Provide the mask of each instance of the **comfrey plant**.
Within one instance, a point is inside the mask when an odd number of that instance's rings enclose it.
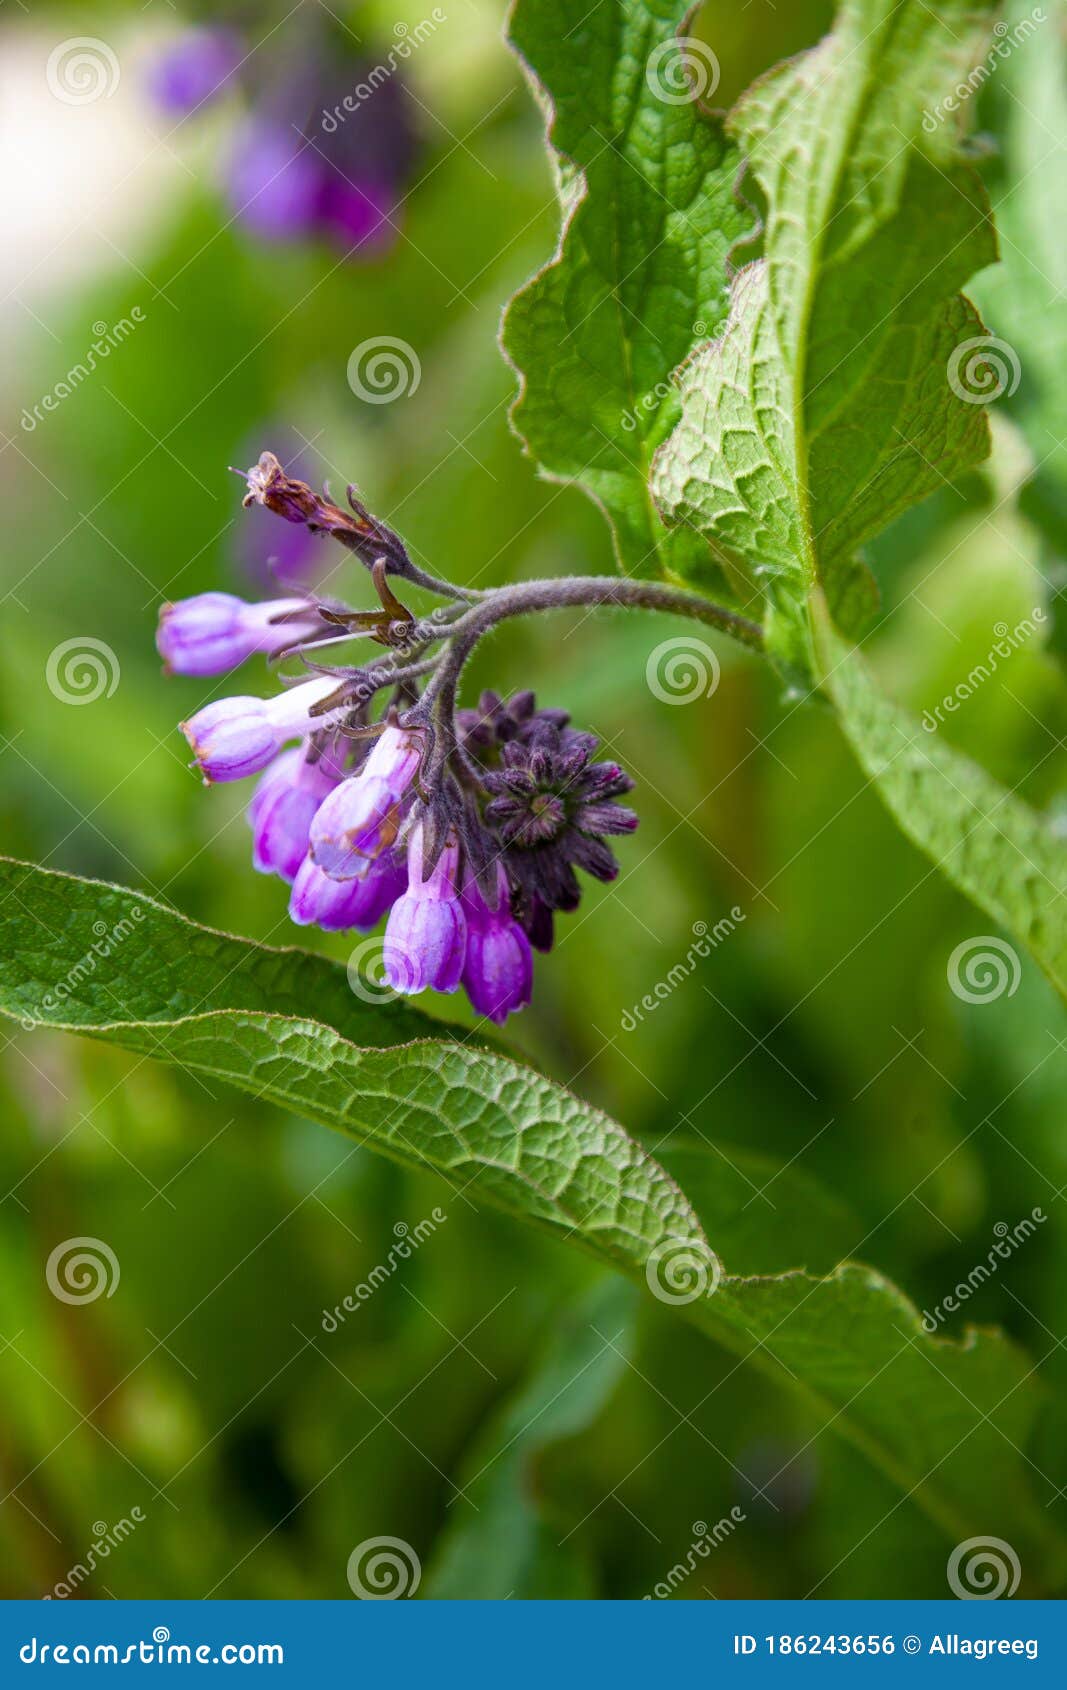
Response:
[[[607,839],[634,831],[638,816],[621,802],[634,783],[615,761],[596,761],[597,736],[572,727],[566,710],[538,707],[532,692],[483,693],[476,708],[457,707],[459,675],[479,639],[508,616],[546,609],[602,603],[686,612],[758,645],[758,626],[666,584],[580,577],[475,592],[433,577],[414,565],[401,538],[372,516],[349,487],[350,513],[286,474],[275,454],[265,451],[247,475],[246,501],[342,542],[367,566],[380,604],[359,611],[309,593],[252,605],[224,593],[206,593],[162,608],[157,645],[170,671],[199,677],[227,672],[256,654],[300,659],[306,673],[270,698],[232,696],[207,705],[182,726],[206,783],[262,776],[249,806],[255,868],[289,882],[291,920],[331,931],[373,928],[388,911],[383,960],[386,979],[399,994],[465,989],[476,1011],[500,1024],[530,1001],[533,951],[552,948],[555,914],[573,911],[582,897],[577,871],[610,882],[619,869]],[[362,637],[387,648],[388,655],[360,666],[325,662],[326,650]],[[427,589],[447,603],[418,618],[394,595],[390,579]]]
[[[835,727],[916,851],[973,903],[981,946],[1008,951],[1043,1026],[1051,987],[1067,999],[1067,852],[1057,820],[1021,794],[1051,793],[1063,769],[996,728],[1006,785],[955,744],[956,715],[935,735],[884,683],[920,694],[934,673],[907,665],[917,540],[956,551],[954,500],[911,525],[898,519],[972,474],[991,448],[987,403],[1016,390],[979,379],[1017,339],[1022,380],[1015,420],[1041,468],[1028,514],[1058,556],[1058,472],[1048,454],[1052,308],[1032,308],[1049,221],[1035,192],[1059,95],[1056,31],[998,61],[995,89],[1011,118],[999,187],[1010,231],[1002,273],[983,181],[985,153],[966,145],[960,121],[924,122],[988,55],[999,15],[991,0],[841,0],[829,35],[757,80],[723,118],[714,113],[718,61],[690,30],[689,0],[513,0],[508,34],[538,92],[560,203],[559,244],[506,308],[501,342],[519,381],[511,422],[544,477],[586,490],[609,521],[620,573],[468,591],[427,575],[353,494],[336,506],[264,454],[248,477],[248,500],[283,538],[320,533],[350,549],[369,574],[360,609],[292,588],[264,607],[212,594],[165,611],[160,645],[174,670],[217,674],[260,652],[294,678],[205,706],[186,727],[206,779],[258,779],[251,808],[256,866],[289,882],[296,921],[362,928],[387,915],[386,966],[401,992],[462,984],[498,1023],[530,996],[532,954],[577,897],[582,875],[611,876],[615,838],[633,828],[626,777],[579,728],[522,692],[459,700],[465,663],[479,641],[509,616],[570,607],[635,606],[686,614],[762,649],[794,695],[781,722],[821,698],[788,834],[843,945],[807,960],[833,1014],[843,978],[894,978],[882,854],[839,822],[837,771],[814,767]],[[307,1117],[583,1249],[799,1399],[878,1471],[872,1510],[891,1484],[945,1534],[951,1581],[961,1552],[993,1528],[1018,1552],[1032,1594],[1059,1587],[1067,1557],[1029,1455],[1050,1405],[1029,1358],[996,1332],[972,1330],[957,1344],[874,1265],[855,1262],[839,1203],[787,1166],[775,1175],[776,1216],[745,1226],[716,1193],[730,1157],[651,1152],[620,1123],[535,1068],[398,1002],[385,1018],[346,985],[346,971],[294,947],[281,955],[199,925],[145,894],[1,858],[0,1013],[25,1027],[73,1030],[234,1088]],[[905,889],[932,919],[925,952],[908,939],[902,965],[942,991],[945,1026],[998,1013],[954,990],[956,920],[909,867]],[[632,1314],[608,1283],[559,1336],[571,1372]],[[936,601],[947,617],[1009,577],[988,568],[985,512],[980,551],[956,559]],[[796,905],[786,921],[730,942],[795,962],[812,923]],[[350,144],[356,113],[316,83],[308,118]],[[897,635],[889,647],[877,636],[878,590],[863,553],[885,531],[874,555]],[[1036,532],[1020,552],[1027,598],[996,606],[1039,606]],[[695,992],[693,1065],[718,1061]],[[127,924],[138,935],[87,969],[95,942]],[[1050,651],[1038,691],[1058,721]],[[775,755],[762,739],[740,761]],[[846,871],[862,895],[840,899]],[[994,727],[997,681],[983,701]]]

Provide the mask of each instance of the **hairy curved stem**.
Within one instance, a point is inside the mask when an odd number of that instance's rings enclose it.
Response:
[[[397,668],[388,668],[384,665],[365,669],[362,673],[359,685],[363,688],[368,697],[380,690],[391,685],[403,683],[420,677],[434,670],[440,662],[440,658],[435,656]]]
[[[513,616],[555,609],[594,607],[640,608],[686,616],[727,633],[751,649],[762,649],[764,638],[762,626],[706,599],[664,583],[636,581],[621,577],[588,577],[580,576],[520,583],[492,590],[448,627],[449,646],[437,662],[436,671],[424,694],[424,705],[431,706],[444,742],[435,761],[442,764],[455,747],[452,721],[457,687],[461,672],[478,641],[497,624]]]
[[[392,566],[390,573],[394,578],[406,581],[436,595],[464,603],[475,603],[487,596],[483,590],[458,586],[423,570],[409,559],[403,567]]]
[[[482,590],[462,587],[433,575],[416,564],[404,553],[389,553],[384,555],[389,577],[423,589],[437,596],[467,604],[476,603],[486,595]],[[366,542],[361,535],[335,530],[333,536],[366,565]]]
[[[691,617],[726,633],[752,649],[762,649],[764,636],[760,625],[696,594],[659,582],[637,581],[621,577],[573,577],[525,582],[492,590],[453,623],[449,632],[464,644],[475,641],[495,624],[511,616],[574,606],[640,608]]]

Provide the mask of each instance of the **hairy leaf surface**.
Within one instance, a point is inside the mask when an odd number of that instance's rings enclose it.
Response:
[[[737,275],[730,318],[721,336],[693,356],[682,375],[682,421],[655,458],[651,484],[660,509],[739,561],[766,602],[771,645],[781,659],[810,674],[807,597],[819,581],[843,627],[863,626],[874,606],[873,585],[856,549],[897,515],[986,454],[988,430],[983,408],[958,394],[949,375],[958,347],[982,331],[976,312],[958,293],[968,276],[995,258],[995,245],[980,179],[960,157],[952,126],[924,127],[924,113],[969,65],[977,48],[975,21],[988,9],[960,0],[933,9],[920,0],[844,0],[835,30],[815,48],[765,75],[742,99],[727,122],[766,198],[763,257]]]
[[[715,331],[727,313],[727,254],[750,220],[733,197],[739,155],[697,99],[685,97],[687,49],[674,43],[688,8],[685,0],[600,0],[589,8],[561,0],[517,0],[508,35],[527,68],[545,112],[564,224],[558,253],[513,300],[504,322],[503,347],[520,376],[522,389],[513,414],[514,425],[548,476],[578,483],[602,506],[612,527],[620,566],[629,574],[681,573],[697,581],[711,578],[707,545],[692,534],[666,532],[647,489],[651,455],[679,416],[672,373],[700,340]],[[713,61],[696,46],[689,51],[694,88],[713,89]]]
[[[1028,947],[1061,993],[1067,996],[1067,844],[1041,816],[977,765],[888,699],[875,682],[863,658],[835,633],[825,607],[816,606],[817,643],[826,690],[834,702],[842,729],[861,764],[905,834],[932,858],[937,867],[995,921]]]

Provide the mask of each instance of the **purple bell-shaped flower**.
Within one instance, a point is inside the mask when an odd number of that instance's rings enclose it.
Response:
[[[310,711],[337,690],[338,682],[334,677],[319,677],[291,688],[268,700],[251,697],[230,697],[210,703],[181,726],[207,783],[234,780],[262,771],[288,741],[329,724],[325,718],[312,718]]]
[[[151,67],[148,80],[152,96],[162,109],[177,116],[185,116],[217,97],[231,80],[242,61],[244,51],[240,37],[225,26],[189,29],[172,41]]]
[[[347,879],[363,874],[367,859],[372,859],[393,844],[399,827],[400,810],[421,762],[424,735],[418,730],[408,730],[390,725],[383,730],[360,772],[336,788],[319,808],[311,828],[311,854],[316,865],[334,878]]]
[[[468,926],[458,891],[459,847],[455,839],[449,841],[430,875],[423,879],[423,839],[421,826],[413,828],[408,850],[408,890],[392,907],[385,933],[382,962],[385,978],[396,992],[408,995],[431,989],[449,993],[458,987],[464,964]]]
[[[512,915],[506,877],[498,865],[497,907],[490,910],[473,879],[469,879],[463,893],[463,905],[467,919],[467,944],[462,977],[462,983],[475,1011],[502,1026],[508,1015],[525,1007],[531,999],[533,970],[531,946],[527,935]]]
[[[257,871],[277,875],[291,883],[307,856],[311,824],[319,805],[342,777],[342,772],[328,753],[314,758],[309,745],[283,752],[266,770],[250,803],[247,814],[253,830],[253,864]]]
[[[226,593],[208,592],[162,606],[157,634],[157,647],[169,672],[195,676],[208,676],[230,671],[255,653],[273,654],[288,645],[307,639],[322,625],[314,608],[301,598],[278,599],[253,605]]]
[[[290,918],[298,925],[316,925],[327,931],[343,931],[353,928],[371,930],[402,893],[407,885],[407,871],[402,854],[388,852],[369,866],[362,878],[341,881],[328,876],[306,856],[294,879],[289,907]]]

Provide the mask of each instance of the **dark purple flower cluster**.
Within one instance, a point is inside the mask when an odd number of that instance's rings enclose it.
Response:
[[[396,235],[399,209],[416,151],[411,106],[400,68],[387,53],[381,63],[351,52],[346,33],[325,42],[304,35],[285,57],[244,40],[237,30],[221,25],[187,30],[154,63],[149,80],[153,97],[163,109],[183,119],[224,94],[241,94],[244,104],[224,170],[226,185],[236,216],[262,239],[288,241],[318,236],[332,240],[350,254],[371,257],[389,247]]]
[[[482,814],[505,859],[525,929],[535,947],[548,951],[553,941],[553,911],[572,912],[578,905],[581,894],[575,867],[603,881],[613,880],[619,867],[603,836],[630,833],[638,824],[637,814],[614,801],[632,789],[634,781],[615,763],[590,761],[598,743],[596,736],[569,728],[569,714],[559,709],[536,710],[533,693],[521,692],[505,703],[493,692],[483,693],[478,710],[457,712],[459,739],[480,769],[482,786],[489,799]]]
[[[464,604],[450,606],[439,618],[419,623],[396,601],[385,581],[386,561],[402,564],[403,544],[352,499],[354,517],[284,474],[276,459],[267,453],[249,474],[249,500],[344,540],[365,561],[378,551],[372,572],[382,609],[360,613],[310,596],[251,604],[222,593],[207,593],[162,607],[158,646],[170,672],[200,676],[228,671],[254,654],[299,654],[310,673],[270,698],[229,697],[209,703],[182,726],[206,783],[261,776],[250,806],[254,867],[290,883],[290,918],[328,930],[371,929],[387,914],[382,960],[387,981],[399,993],[465,990],[478,1013],[500,1023],[531,1000],[533,948],[550,949],[555,911],[572,911],[579,902],[578,868],[605,882],[618,872],[606,837],[632,832],[638,817],[617,801],[633,784],[616,763],[593,761],[597,739],[571,727],[565,711],[537,708],[532,692],[519,692],[507,702],[487,691],[476,709],[454,709],[455,651],[468,629]],[[324,647],[365,635],[391,649],[369,666],[337,667],[318,662]],[[376,721],[370,716],[375,697],[392,693]]]

